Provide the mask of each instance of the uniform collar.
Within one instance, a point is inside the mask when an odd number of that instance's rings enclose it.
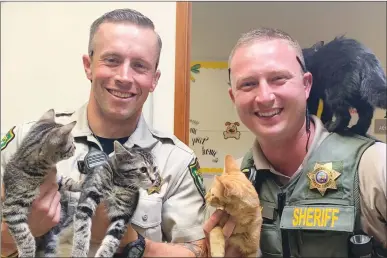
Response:
[[[135,130],[129,138],[125,145],[132,148],[134,144],[142,148],[147,148],[153,146],[158,140],[154,137],[147,124],[142,114],[138,122]],[[88,102],[80,108],[72,115],[72,119],[77,121],[77,123],[72,131],[74,138],[80,137],[84,137],[93,136],[93,134],[89,126],[87,116],[87,108]]]
[[[77,122],[72,132],[74,138],[81,137],[89,136],[93,135],[93,134],[88,124],[87,115],[87,107],[88,103],[86,103],[82,106],[79,109],[73,113],[72,118],[73,120],[77,121]]]
[[[315,126],[315,134],[313,140],[313,141],[310,146],[307,154],[303,162],[303,165],[309,158],[309,157],[329,134],[329,133],[324,126],[319,118],[313,115],[311,117],[311,122],[313,122]],[[253,147],[252,147],[254,163],[257,170],[264,169],[269,169],[272,173],[277,174],[283,176],[283,175],[276,171],[275,170],[267,159],[262,151],[262,150],[257,139],[254,140]]]
[[[125,144],[128,147],[132,147],[136,145],[142,148],[148,148],[152,146],[158,142],[158,140],[154,137],[149,128],[143,116],[144,115],[141,115],[136,128],[132,135],[130,136],[128,140]]]

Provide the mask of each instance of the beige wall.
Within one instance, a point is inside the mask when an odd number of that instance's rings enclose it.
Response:
[[[38,2],[10,3],[1,3],[1,134],[7,132],[13,125],[39,117],[42,113],[50,108],[55,108],[59,110],[73,110],[87,101],[88,97],[90,84],[84,74],[81,56],[87,52],[89,28],[94,20],[104,13],[117,8],[133,8],[143,13],[152,19],[163,41],[160,68],[162,73],[158,87],[146,104],[144,110],[147,121],[158,129],[173,133],[174,101],[175,46],[176,8],[176,2],[115,2],[111,3],[103,2],[58,2],[54,3]]]
[[[190,123],[190,127],[194,128],[190,134],[190,146],[196,153],[199,159],[207,188],[211,182],[214,174],[223,169],[224,154],[231,154],[237,158],[242,156],[251,146],[254,137],[240,121],[227,92],[228,84],[227,62],[230,51],[242,33],[256,27],[263,26],[278,28],[288,32],[298,40],[303,47],[308,47],[320,40],[329,41],[338,35],[344,34],[360,41],[370,48],[380,60],[384,69],[386,70],[386,2],[245,2],[241,3],[233,2],[194,2],[192,17],[192,52],[191,65],[201,63],[202,67],[199,73],[190,72],[196,82],[191,82],[190,118],[200,123]],[[238,129],[241,134],[239,139],[229,138],[224,140],[223,133],[227,121],[240,123]],[[374,134],[374,122],[368,132],[383,141],[386,141],[386,134]],[[377,108],[374,118],[383,119],[386,112]],[[351,123],[355,123],[357,119],[355,114]],[[194,145],[193,138],[198,141]],[[198,143],[201,138],[203,143]]]
[[[291,1],[239,2],[193,2],[192,33],[192,60],[211,61],[226,61],[232,48],[242,33],[259,26],[267,26],[281,29],[289,33],[301,43],[302,47],[308,47],[320,40],[329,41],[338,35],[345,34],[349,37],[353,37],[359,40],[372,49],[380,59],[383,66],[386,70],[386,2],[356,1],[301,1],[295,2]]]

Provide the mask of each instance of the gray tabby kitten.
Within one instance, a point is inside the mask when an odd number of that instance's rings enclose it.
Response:
[[[100,247],[96,253],[95,257],[112,257],[116,251],[137,207],[139,196],[139,188],[147,189],[151,187],[160,187],[161,183],[161,178],[154,163],[152,154],[148,151],[144,149],[135,147],[130,149],[123,146],[118,141],[114,141],[114,155],[108,158],[108,163],[95,167],[87,171],[84,181],[83,188],[78,204],[76,214],[74,220],[74,232],[72,257],[87,257],[90,246],[92,217],[95,212],[97,207],[101,202],[105,201],[108,217],[111,223],[104,238]]]
[[[3,220],[8,226],[10,232],[16,243],[19,255],[19,257],[35,257],[37,240],[32,236],[27,220],[32,202],[36,199],[39,194],[39,188],[49,173],[53,173],[58,162],[69,158],[74,155],[75,148],[71,131],[77,122],[74,122],[64,125],[56,123],[54,110],[50,109],[34,124],[22,141],[20,146],[5,166],[3,181],[5,190],[5,200],[3,203]],[[62,204],[61,222],[43,237],[43,244],[41,245],[45,250],[45,257],[55,256],[57,241],[57,236],[61,230],[61,226],[68,223],[66,220],[65,208]],[[63,177],[62,190],[80,191],[80,184],[69,178]],[[63,201],[66,202],[66,197],[65,195]]]

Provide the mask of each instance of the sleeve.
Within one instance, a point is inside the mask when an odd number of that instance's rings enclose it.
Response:
[[[361,219],[363,230],[369,235],[374,237],[382,245],[387,249],[387,214],[386,205],[387,201],[386,180],[386,143],[377,142],[366,150],[363,154],[359,164],[359,180],[361,200]]]
[[[188,242],[195,241],[205,238],[203,227],[205,212],[205,203],[204,199],[205,193],[205,189],[202,176],[199,171],[199,163],[195,155],[191,155],[190,159],[186,160],[179,168],[180,174],[175,187],[163,205],[162,218],[162,225],[163,233],[168,242]]]

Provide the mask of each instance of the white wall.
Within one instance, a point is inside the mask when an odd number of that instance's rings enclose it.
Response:
[[[174,93],[176,13],[176,2],[89,2],[7,2],[1,4],[1,134],[6,133],[13,125],[39,117],[42,113],[50,108],[61,110],[74,110],[88,100],[90,83],[85,77],[82,64],[82,55],[87,53],[89,30],[91,23],[102,14],[117,8],[132,8],[138,10],[152,19],[163,41],[160,66],[162,75],[153,96],[146,102],[144,110],[147,121],[157,129],[173,133],[174,113]]]

